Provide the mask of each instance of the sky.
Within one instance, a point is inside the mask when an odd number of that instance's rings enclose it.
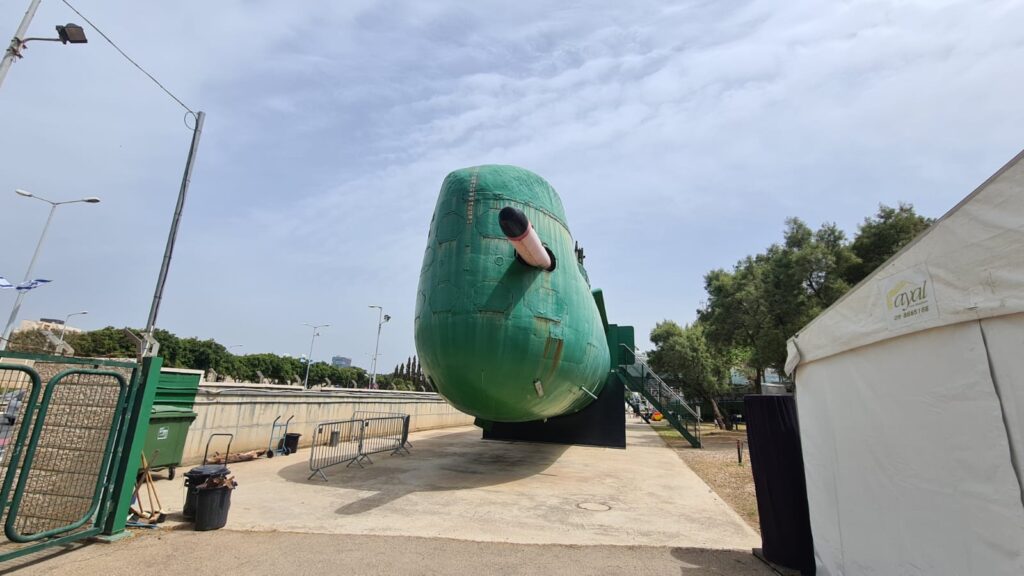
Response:
[[[208,114],[157,326],[181,335],[215,339],[238,353],[307,354],[312,331],[304,323],[330,323],[316,342],[314,360],[341,355],[368,369],[375,344],[378,304],[393,318],[382,330],[380,366],[385,372],[415,353],[412,330],[419,268],[436,195],[447,172],[487,163],[517,164],[545,177],[562,196],[573,237],[585,247],[592,286],[604,289],[610,322],[635,326],[640,347],[657,321],[691,322],[704,297],[702,276],[780,241],[786,217],[798,216],[814,227],[833,221],[849,234],[882,203],[911,202],[924,216],[940,216],[1024,148],[1024,2],[1007,0],[838,2],[821,0],[516,2],[312,1],[294,3],[248,0],[108,3],[97,0],[69,0],[192,109]],[[59,207],[33,276],[53,280],[27,296],[19,318],[57,317],[87,309],[72,324],[86,329],[145,325],[191,137],[182,108],[87,27],[88,45],[31,42],[23,60],[15,63],[0,90],[0,276],[21,281],[47,215],[48,205],[13,194],[16,187],[56,201],[98,195],[102,203]],[[44,0],[29,36],[54,36],[53,25],[82,21],[59,0]],[[14,33],[26,1],[0,5],[0,33]],[[0,290],[0,315],[6,319],[16,295]]]

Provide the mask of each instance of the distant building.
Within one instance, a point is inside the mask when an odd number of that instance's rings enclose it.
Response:
[[[733,368],[730,374],[730,381],[733,386],[740,387],[750,386],[754,383],[739,369]],[[778,374],[778,372],[771,368],[766,368],[764,372],[764,378],[762,384],[774,384],[783,385],[788,382]]]
[[[748,386],[750,385],[750,381],[744,373],[734,367],[730,372],[730,379],[731,385],[739,387]]]
[[[331,366],[341,368],[352,366],[352,362],[351,358],[339,356],[333,356],[331,362]]]
[[[16,331],[47,330],[53,332],[60,332],[63,327],[67,333],[80,333],[84,330],[70,326],[65,327],[63,319],[40,318],[38,321],[28,320],[22,320],[19,325]]]

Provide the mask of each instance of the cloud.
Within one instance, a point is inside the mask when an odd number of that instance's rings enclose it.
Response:
[[[248,351],[302,352],[306,336],[302,321],[333,322],[316,346],[364,362],[372,350],[376,318],[367,304],[383,304],[395,320],[385,330],[383,367],[412,355],[412,314],[419,263],[436,194],[445,173],[460,167],[485,163],[521,164],[550,180],[562,196],[574,234],[587,248],[590,277],[605,290],[611,318],[644,334],[663,317],[688,322],[702,297],[702,273],[730,264],[778,239],[786,216],[800,216],[812,224],[834,220],[849,232],[881,202],[910,201],[931,217],[945,211],[1016,152],[1024,113],[1017,104],[1024,95],[1022,5],[1008,0],[929,2],[595,2],[553,7],[548,3],[307,3],[301,8],[273,2],[139,3],[117,8],[82,0],[77,5],[191,105],[209,114],[160,322],[176,332],[245,344]],[[179,108],[96,38],[85,47],[40,46],[15,67],[0,93],[6,133],[19,135],[1,142],[0,189],[20,187],[72,196],[102,190],[104,204],[60,214],[40,262],[62,279],[27,301],[26,313],[41,316],[92,306],[87,323],[140,324],[145,318],[188,143]],[[18,277],[41,225],[42,208],[0,192],[0,225],[7,231],[0,274]],[[37,23],[73,19],[58,5],[43,5]],[[21,13],[8,6],[0,14],[13,22]]]

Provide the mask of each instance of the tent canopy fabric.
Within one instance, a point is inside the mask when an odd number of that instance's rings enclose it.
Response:
[[[794,374],[816,567],[819,575],[873,574],[1024,575],[1024,483],[1020,467],[1024,461],[1024,160],[1023,152],[915,240],[791,339],[786,371]]]

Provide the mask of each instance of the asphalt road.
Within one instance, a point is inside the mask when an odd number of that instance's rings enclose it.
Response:
[[[569,576],[604,575],[695,575],[748,576],[777,574],[747,551],[631,546],[530,545],[431,538],[357,535],[221,531],[203,532],[180,529],[146,532],[119,542],[78,545],[63,553],[52,553],[0,568],[0,574],[37,574],[41,575],[110,576],[116,574],[237,574],[260,575],[340,574],[373,576],[418,575],[538,575]]]

